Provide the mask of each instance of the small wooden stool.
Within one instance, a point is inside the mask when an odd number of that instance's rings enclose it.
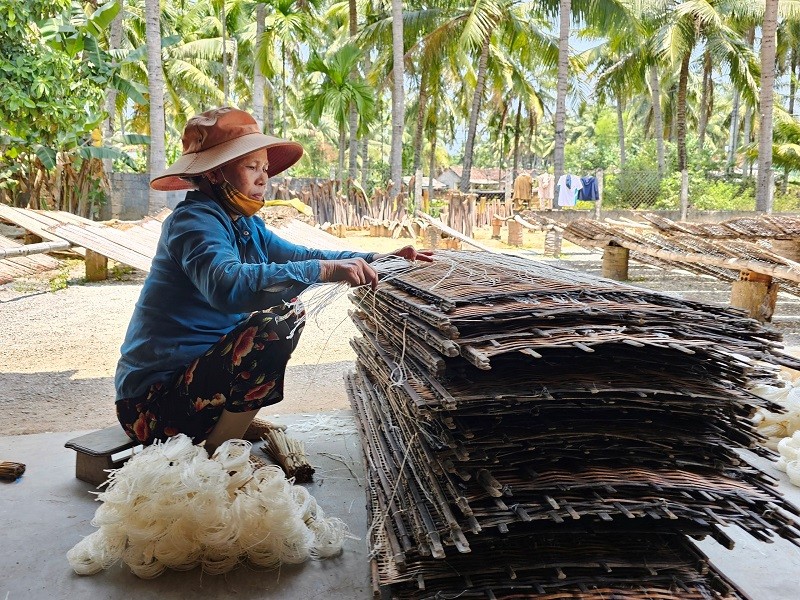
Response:
[[[112,456],[118,453],[132,448],[139,445],[128,437],[120,425],[116,425],[105,429],[96,431],[70,440],[65,443],[65,447],[76,451],[76,477],[81,480],[94,485],[98,485],[104,482],[108,476],[105,470],[118,468],[128,460],[129,455],[117,460],[112,460]]]

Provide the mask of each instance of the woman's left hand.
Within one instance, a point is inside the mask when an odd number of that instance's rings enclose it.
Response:
[[[391,256],[399,257],[411,261],[418,260],[424,262],[432,262],[433,260],[432,256],[433,252],[429,250],[416,250],[412,245],[408,245],[389,253],[379,254],[375,256],[373,260],[377,260]]]

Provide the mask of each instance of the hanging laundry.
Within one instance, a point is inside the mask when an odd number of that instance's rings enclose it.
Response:
[[[572,207],[576,204],[578,192],[582,189],[582,185],[581,178],[575,175],[569,174],[563,174],[558,181],[558,205],[561,207]]]
[[[513,187],[513,196],[512,198],[515,202],[515,204],[531,200],[532,182],[531,176],[527,173],[524,172],[516,177]]]
[[[578,200],[595,201],[599,200],[599,191],[597,179],[593,176],[581,177],[582,187],[578,193]]]
[[[555,193],[555,178],[549,173],[545,172],[538,176],[536,179],[538,185],[536,190],[538,199],[539,210],[549,210],[553,208],[553,200]]]

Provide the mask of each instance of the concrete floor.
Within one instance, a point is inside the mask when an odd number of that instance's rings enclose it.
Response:
[[[25,475],[14,483],[0,483],[0,600],[110,600],[134,598],[138,600],[216,598],[302,600],[316,598],[331,600],[367,599],[372,597],[365,537],[367,528],[360,443],[349,410],[318,416],[280,416],[275,421],[298,426],[318,424],[313,432],[291,434],[306,442],[306,450],[316,470],[314,483],[307,487],[328,515],[343,519],[356,539],[346,540],[344,553],[336,558],[268,571],[242,566],[226,575],[210,576],[197,569],[187,572],[168,572],[153,580],[140,580],[125,566],[116,565],[96,576],[75,575],[66,559],[66,552],[83,537],[95,531],[90,522],[98,505],[90,491],[93,487],[74,478],[75,452],[64,448],[64,442],[85,431],[0,437],[0,457],[28,465]]]
[[[0,600],[40,600],[63,599],[105,600],[134,598],[138,600],[216,598],[303,600],[317,598],[328,600],[367,600],[372,597],[365,540],[367,527],[360,446],[350,412],[341,411],[315,416],[280,416],[276,420],[307,431],[289,433],[304,441],[311,460],[316,469],[315,482],[308,487],[328,515],[342,517],[358,540],[347,540],[342,556],[324,561],[313,561],[275,571],[254,570],[246,565],[221,576],[204,575],[199,569],[187,572],[167,572],[155,580],[141,580],[120,564],[94,576],[75,576],[66,559],[66,552],[84,536],[94,531],[90,522],[98,505],[89,492],[91,487],[74,478],[74,452],[63,447],[64,442],[84,432],[35,434],[0,438],[0,457],[27,464],[27,472],[18,482],[0,484],[0,532]],[[733,526],[726,531],[737,543],[735,550],[728,551],[709,538],[698,544],[721,570],[755,600],[797,600],[800,583],[800,549],[781,539],[769,544],[759,542]],[[800,489],[791,485],[785,475],[774,470],[769,462],[747,453],[746,458],[780,479],[779,488],[787,499],[800,507]]]

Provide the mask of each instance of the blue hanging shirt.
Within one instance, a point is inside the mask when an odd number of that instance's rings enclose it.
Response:
[[[154,383],[167,381],[177,371],[202,354],[252,312],[279,305],[296,297],[311,284],[320,282],[320,261],[360,257],[370,262],[376,254],[346,251],[316,250],[293,244],[270,232],[259,217],[240,217],[235,222],[215,200],[198,191],[190,191],[164,222],[156,253],[127,330],[115,376],[116,400],[141,396]]]
[[[599,192],[597,179],[593,176],[581,177],[582,187],[578,193],[578,200],[595,201],[599,200]]]

